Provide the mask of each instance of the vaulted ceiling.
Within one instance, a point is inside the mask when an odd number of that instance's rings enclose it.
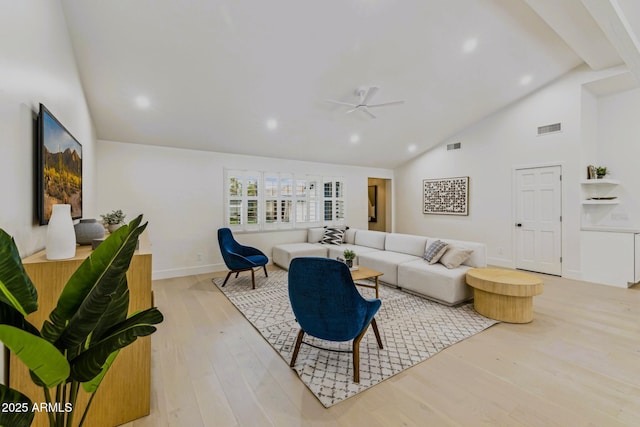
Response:
[[[619,13],[621,3],[628,13],[638,11],[632,0],[330,0],[311,2],[295,0],[251,1],[223,0],[62,0],[78,65],[98,139],[192,149],[365,166],[393,168],[484,117],[552,81],[584,62],[596,70],[625,63],[632,69],[640,56],[632,28],[639,24]],[[404,99],[405,103],[370,109],[377,118],[325,100],[359,104],[356,89],[371,86],[380,87],[371,104]]]

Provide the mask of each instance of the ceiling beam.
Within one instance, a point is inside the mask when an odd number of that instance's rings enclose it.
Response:
[[[629,19],[630,17],[634,17],[640,8],[634,1],[620,0],[581,0],[593,18],[598,24],[627,66],[633,75],[637,83],[640,84],[640,41],[638,37],[640,33],[640,21]]]
[[[623,60],[612,45],[605,34],[580,0],[526,0],[524,1],[557,33],[573,51],[593,70],[600,70],[623,64]]]

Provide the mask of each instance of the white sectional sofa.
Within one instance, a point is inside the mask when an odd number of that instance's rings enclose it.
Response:
[[[287,269],[292,258],[307,256],[316,256],[333,258],[342,257],[345,249],[353,250],[356,254],[356,264],[382,272],[380,281],[426,297],[448,305],[455,305],[471,299],[473,295],[472,288],[466,284],[465,276],[469,269],[477,267],[486,267],[486,246],[481,243],[403,234],[354,229],[347,229],[341,245],[320,243],[324,232],[323,228],[308,229],[307,242],[277,245],[273,248],[272,259],[275,264]],[[450,245],[448,250],[472,250],[470,256],[459,265],[450,269],[439,263],[429,264],[423,257],[427,248],[438,239]]]

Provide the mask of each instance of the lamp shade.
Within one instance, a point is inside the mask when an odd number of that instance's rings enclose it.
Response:
[[[71,206],[68,204],[57,204],[53,206],[52,214],[48,224],[45,253],[48,260],[57,260],[74,258],[76,250],[76,239],[73,221],[71,217]]]

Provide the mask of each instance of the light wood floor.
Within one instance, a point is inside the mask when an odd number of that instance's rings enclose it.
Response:
[[[154,281],[155,303],[166,316],[152,340],[152,390],[151,415],[126,425],[130,427],[187,426],[358,426],[375,427],[404,426],[640,426],[640,290],[616,288],[542,275],[545,285],[544,293],[534,298],[534,321],[529,324],[499,324],[445,350],[428,360],[328,409],[324,408],[282,359],[210,281],[212,274]]]

